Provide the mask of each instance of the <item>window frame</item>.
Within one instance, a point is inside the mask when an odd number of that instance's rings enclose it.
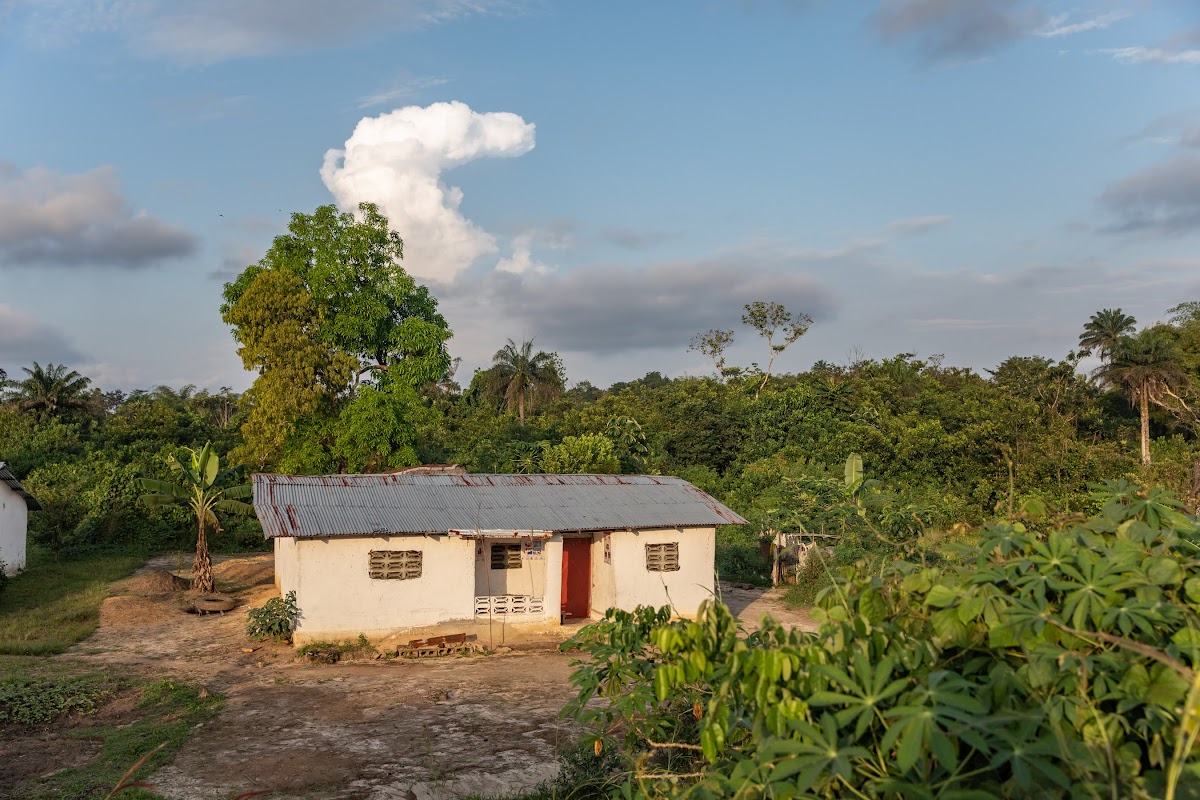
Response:
[[[502,570],[523,569],[523,562],[522,545],[518,543],[492,543],[489,548],[489,569],[498,571]],[[498,565],[497,551],[501,551],[506,554]]]
[[[679,542],[645,543],[645,567],[647,572],[673,572],[680,571]]]
[[[413,580],[420,579],[423,575],[423,551],[408,549],[382,549],[368,551],[368,575],[370,580]],[[377,559],[383,559],[383,564],[375,564]]]

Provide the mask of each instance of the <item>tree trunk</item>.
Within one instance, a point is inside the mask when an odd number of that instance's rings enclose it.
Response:
[[[524,427],[525,421],[525,407],[524,402],[525,398],[525,394],[522,390],[518,396],[519,424]]]
[[[193,581],[192,590],[211,594],[214,590],[214,583],[211,559],[209,555],[204,521],[201,519],[199,523],[197,544],[193,567]]]
[[[1151,465],[1149,428],[1149,413],[1148,386],[1143,383],[1139,395],[1141,424],[1140,428],[1141,448],[1141,462],[1142,466],[1147,466]]]

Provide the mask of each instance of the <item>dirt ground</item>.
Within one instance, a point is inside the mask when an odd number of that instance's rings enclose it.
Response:
[[[219,590],[237,597],[240,605],[230,613],[201,616],[182,612],[183,591],[161,591],[175,584],[161,570],[185,576],[176,557],[155,558],[131,579],[116,585],[101,609],[101,628],[63,657],[121,669],[125,673],[194,681],[228,698],[218,717],[202,726],[172,764],[147,778],[158,793],[175,800],[221,800],[249,790],[269,790],[282,797],[447,800],[474,792],[495,795],[528,789],[556,774],[556,753],[573,742],[578,731],[559,712],[573,693],[569,687],[570,657],[555,650],[556,641],[524,641],[503,654],[412,660],[376,660],[317,665],[298,660],[289,646],[251,641],[245,634],[245,612],[275,595],[271,555],[224,560],[215,567]],[[785,608],[778,593],[723,587],[723,598],[753,630],[764,612],[801,627],[816,628],[807,614]],[[42,752],[48,756],[55,745],[46,740]]]

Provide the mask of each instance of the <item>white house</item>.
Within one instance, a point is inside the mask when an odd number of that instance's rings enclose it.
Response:
[[[26,491],[4,462],[0,462],[0,559],[3,563],[6,573],[11,575],[24,568],[26,561],[28,512],[41,510],[41,506],[33,496]]]
[[[295,643],[342,639],[362,633],[371,639],[401,632],[478,632],[497,622],[525,627],[554,627],[568,619],[601,616],[608,608],[671,604],[679,615],[688,616],[713,592],[715,529],[720,524],[746,524],[746,520],[687,482],[675,477],[608,475],[399,474],[300,476],[254,474],[254,507],[267,537],[274,540],[277,584],[282,593],[295,591],[301,613]]]

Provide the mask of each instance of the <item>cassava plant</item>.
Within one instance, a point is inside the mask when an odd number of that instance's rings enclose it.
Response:
[[[709,600],[692,621],[670,621],[668,610],[611,611],[565,645],[584,654],[571,678],[579,693],[569,708],[586,726],[594,749],[617,748],[626,769],[622,797],[955,798],[1176,798],[1200,790],[1200,767],[1191,755],[1200,725],[1200,566],[1196,524],[1166,492],[1116,482],[1096,490],[1102,513],[1088,520],[992,524],[948,566],[932,567],[897,559],[874,575],[847,568],[819,598],[817,634],[787,629],[768,618],[760,631],[746,637],[727,607]]]

